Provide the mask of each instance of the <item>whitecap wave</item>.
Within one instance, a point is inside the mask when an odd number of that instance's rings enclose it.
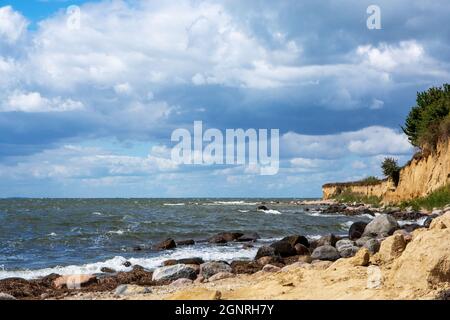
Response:
[[[203,205],[248,205],[253,206],[258,204],[255,202],[236,201],[215,201],[213,202],[203,203]]]
[[[92,212],[92,215],[96,215],[99,216],[104,215],[100,212]]]
[[[242,213],[246,213],[250,211],[251,210],[245,210],[239,209],[238,211]]]
[[[283,214],[280,211],[272,209],[264,210],[259,209],[259,210],[256,211],[267,213],[265,214],[273,214],[278,215]]]
[[[417,224],[423,226],[425,221],[428,217],[426,216],[413,220],[399,220],[397,221],[399,225],[399,226],[403,226],[409,224]]]
[[[183,206],[186,204],[184,203],[165,203],[162,205],[167,206]]]

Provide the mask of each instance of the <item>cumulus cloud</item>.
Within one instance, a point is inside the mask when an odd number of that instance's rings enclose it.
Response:
[[[25,32],[28,25],[28,21],[18,12],[13,10],[12,6],[6,6],[4,7],[0,7],[0,42],[3,41],[7,44],[11,45],[15,43]]]
[[[281,137],[280,145],[282,146],[282,153],[286,156],[294,156],[306,158],[321,158],[330,159],[342,157],[352,154],[364,156],[383,154],[408,154],[412,152],[412,147],[408,141],[407,137],[402,133],[397,132],[390,128],[374,126],[351,132],[344,132],[333,135],[323,135],[319,136],[303,135],[292,132],[288,132]]]
[[[25,112],[61,112],[79,110],[83,109],[84,107],[82,103],[71,99],[67,99],[63,100],[61,97],[57,97],[50,99],[41,96],[40,92],[25,92],[15,91],[8,97],[6,102],[2,105],[0,105],[0,112],[10,112],[14,111]]]

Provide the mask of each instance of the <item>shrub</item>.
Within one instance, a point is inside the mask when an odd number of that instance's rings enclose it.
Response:
[[[399,167],[396,159],[388,157],[386,157],[383,161],[381,165],[382,170],[384,175],[392,179],[395,185],[396,186],[397,186],[399,181],[399,177],[400,167]]]

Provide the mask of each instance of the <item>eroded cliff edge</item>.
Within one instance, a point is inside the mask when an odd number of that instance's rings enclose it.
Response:
[[[376,183],[350,182],[344,183],[328,183],[322,186],[324,199],[331,199],[337,195],[345,191],[349,191],[356,194],[360,194],[366,196],[375,196],[381,199],[385,203],[393,203],[410,200],[416,198],[425,196],[437,189],[450,183],[450,138],[445,141],[438,144],[435,152],[427,156],[415,157],[405,166],[401,169],[399,182],[397,187],[390,178]]]

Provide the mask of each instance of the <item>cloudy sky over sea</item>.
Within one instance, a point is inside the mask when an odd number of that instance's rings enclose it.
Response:
[[[128,1],[0,0],[0,197],[22,196],[33,197],[253,197],[316,197],[321,195],[321,184],[328,182],[360,179],[370,175],[381,176],[379,162],[387,155],[397,157],[402,165],[414,151],[399,128],[410,108],[414,105],[416,92],[448,82],[450,73],[450,28],[448,22],[450,7],[447,0],[325,1]],[[261,176],[255,167],[214,165],[179,165],[170,159],[171,132],[178,127],[192,130],[194,120],[201,120],[207,128],[276,128],[280,130],[280,169],[277,175]],[[366,9],[373,3],[381,8],[381,30],[368,30]],[[70,5],[79,5],[81,16],[79,28],[69,28],[67,9]]]

